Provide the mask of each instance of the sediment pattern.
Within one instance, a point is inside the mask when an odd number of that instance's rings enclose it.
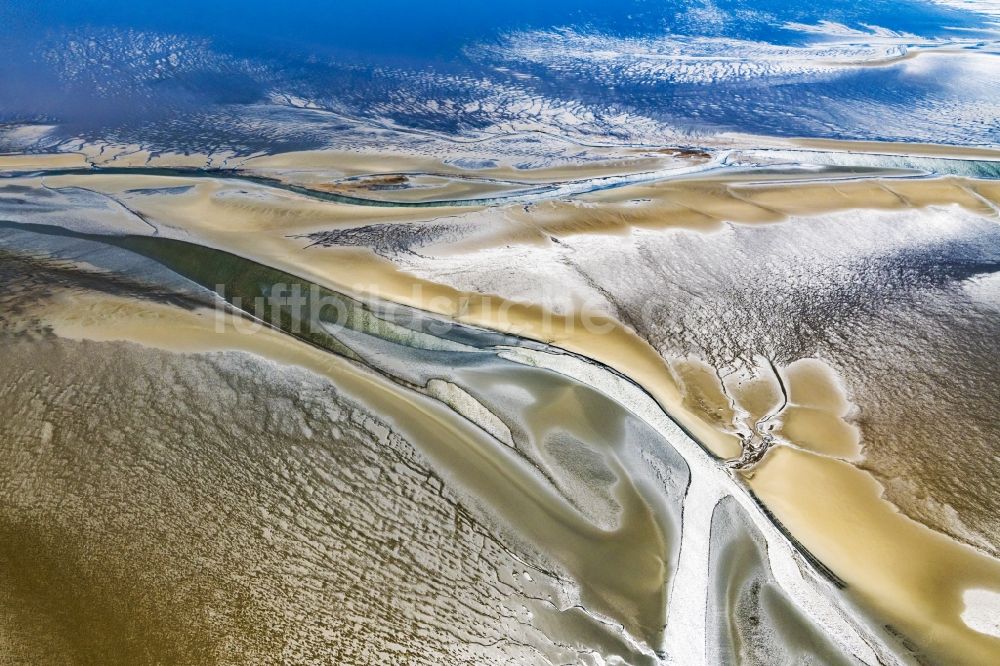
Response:
[[[3,362],[12,372],[0,395],[6,468],[0,493],[5,589],[0,628],[20,659],[90,662],[594,663],[840,663],[981,662],[998,648],[985,617],[1000,578],[988,492],[975,461],[991,430],[981,387],[991,378],[996,187],[989,179],[927,175],[905,165],[829,166],[817,171],[734,166],[715,158],[654,173],[562,179],[520,200],[468,198],[422,206],[331,197],[311,179],[271,166],[225,178],[173,170],[12,172],[0,191],[0,268],[9,286],[2,302]],[[877,401],[894,379],[891,341],[902,339],[935,398],[920,417]],[[982,432],[942,468],[912,450],[928,435],[920,423],[947,422],[959,400]],[[291,294],[323,307],[312,321],[302,321]],[[933,483],[932,467],[967,485]],[[964,351],[986,345],[975,368]],[[905,422],[911,437],[882,435]],[[853,211],[865,199],[879,211]]]

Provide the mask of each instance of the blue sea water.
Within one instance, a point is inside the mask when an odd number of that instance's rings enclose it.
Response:
[[[358,122],[465,137],[537,131],[596,141],[668,144],[673,137],[723,132],[975,144],[1000,144],[1000,40],[996,16],[918,0],[833,0],[822,3],[757,0],[502,1],[489,3],[380,1],[374,2],[173,1],[89,2],[38,0],[0,4],[0,123],[55,125],[46,140],[72,138],[145,144],[159,150],[230,150],[245,152],[329,146]],[[941,52],[900,59],[915,48]]]

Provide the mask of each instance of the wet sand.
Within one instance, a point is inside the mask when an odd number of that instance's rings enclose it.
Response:
[[[213,351],[245,351],[282,364],[302,367],[317,373],[391,423],[398,432],[412,442],[476,502],[485,502],[501,521],[568,570],[581,587],[585,606],[624,624],[628,632],[656,647],[665,609],[665,582],[670,572],[663,558],[670,551],[661,522],[620,461],[615,463],[615,499],[620,505],[619,524],[611,528],[596,527],[552,490],[519,456],[440,404],[404,390],[349,363],[268,328],[254,330],[251,322],[207,310],[184,311],[174,307],[102,295],[62,294],[36,314],[58,336],[75,340],[130,341],[178,353],[203,353]],[[558,422],[539,413],[532,422],[541,434]],[[562,424],[585,428],[583,414]],[[612,419],[602,425],[613,430],[622,425]],[[587,401],[570,405],[586,411]]]
[[[865,141],[800,137],[775,137],[737,133],[725,133],[706,140],[706,145],[729,148],[782,148],[795,147],[825,151],[896,155],[940,157],[960,159],[980,159],[993,160],[1000,159],[1000,146],[966,146],[943,144],[908,142]]]
[[[7,171],[16,171],[42,169],[85,168],[89,166],[84,155],[77,153],[58,153],[54,154],[0,154],[0,169]]]
[[[882,498],[882,488],[871,476],[845,462],[781,446],[769,452],[763,462],[746,475],[751,488],[789,532],[848,585],[848,591],[879,614],[937,663],[990,664],[1000,652],[1000,638],[975,631],[962,621],[963,595],[969,589],[985,589],[1000,594],[1000,563],[910,520]]]
[[[698,440],[720,457],[731,458],[737,454],[723,393],[698,369],[672,373],[663,356],[620,321],[590,312],[555,314],[539,306],[456,289],[407,275],[386,259],[361,248],[308,248],[295,235],[339,225],[346,227],[397,220],[415,224],[429,219],[425,211],[334,206],[284,194],[246,197],[245,187],[183,180],[90,175],[45,178],[50,187],[86,185],[119,194],[154,182],[193,185],[191,190],[180,195],[142,197],[131,201],[143,214],[178,233],[350,293],[374,295],[489,328],[534,338],[604,363],[639,383]],[[856,434],[846,420],[851,407],[830,376],[813,366],[785,368],[789,403],[774,432],[800,448],[776,446],[747,475],[749,485],[789,532],[850,587],[851,592],[934,658],[984,664],[999,648],[995,639],[973,631],[961,621],[963,593],[970,588],[997,590],[998,562],[909,520],[884,501],[873,477],[838,458],[853,460],[860,454]],[[859,180],[815,183],[729,182],[707,179],[677,184],[640,185],[586,195],[577,202],[551,202],[505,211],[517,232],[476,238],[477,247],[491,247],[532,235],[541,244],[558,235],[624,233],[634,228],[682,227],[710,232],[726,223],[774,223],[796,216],[859,208],[892,210],[954,204],[979,215],[995,217],[1000,188],[996,183],[949,177],[932,179]],[[781,399],[772,382],[728,388],[735,404],[757,423],[775,413]],[[587,548],[572,531],[555,531],[577,547]],[[472,215],[475,210],[445,210],[447,214]],[[673,380],[677,373],[688,386],[686,392]],[[511,505],[510,516],[531,508]],[[422,427],[414,415],[412,428]]]
[[[947,157],[959,159],[979,159],[1000,160],[1000,148],[989,146],[959,146],[939,144],[878,142],[866,141],[851,141],[811,138],[796,138],[789,141],[794,145],[820,150],[847,151],[866,153]]]
[[[1000,562],[909,519],[883,497],[883,489],[868,473],[848,463],[861,460],[860,432],[847,418],[855,411],[834,371],[818,359],[801,359],[779,370],[782,381],[777,385],[765,370],[749,381],[731,378],[723,382],[704,364],[691,364],[685,376],[685,394],[711,395],[711,400],[685,401],[688,409],[716,414],[722,412],[739,419],[741,409],[748,428],[756,423],[757,437],[765,434],[759,424],[774,418],[778,443],[767,450],[762,461],[740,473],[754,493],[806,550],[831,570],[865,606],[873,609],[922,653],[941,663],[987,663],[1000,649],[1000,632],[979,632],[962,617],[968,609],[963,596],[972,589],[1000,595]],[[737,412],[723,410],[726,405],[736,405]],[[724,429],[731,421],[719,423]]]
[[[737,453],[732,436],[718,431],[700,418],[690,418],[681,407],[681,395],[662,357],[627,327],[604,314],[584,311],[558,315],[531,303],[511,302],[494,295],[466,292],[412,276],[365,248],[310,248],[299,236],[330,229],[393,223],[414,225],[443,217],[474,220],[481,207],[418,209],[338,205],[262,186],[211,179],[103,174],[45,176],[46,187],[84,187],[108,193],[181,238],[192,237],[210,246],[231,251],[347,293],[383,298],[451,317],[459,321],[531,337],[598,360],[641,383],[702,442],[717,456],[728,458]],[[858,180],[828,183],[755,183],[697,179],[676,183],[633,185],[580,197],[587,203],[549,201],[529,208],[509,207],[487,219],[493,235],[476,235],[473,247],[460,241],[447,251],[466,252],[514,241],[547,243],[552,235],[622,233],[634,228],[686,227],[710,232],[728,220],[743,223],[774,223],[795,215],[806,215],[859,207],[897,209],[954,203],[982,215],[994,215],[1000,187],[994,182],[950,177],[929,179]],[[39,179],[21,179],[25,184],[38,186]],[[189,187],[178,194],[168,188]],[[152,188],[167,188],[160,195]]]
[[[391,152],[366,154],[328,150],[292,152],[251,158],[240,164],[240,170],[256,173],[284,174],[288,177],[311,179],[333,173],[349,176],[383,173],[428,173],[470,176],[545,184],[567,180],[627,175],[645,171],[653,171],[672,166],[682,166],[703,162],[705,158],[699,155],[688,155],[642,149],[608,147],[606,159],[555,167],[542,167],[521,169],[502,165],[471,169],[460,168],[444,161]],[[601,148],[589,147],[598,154],[602,152]]]
[[[846,393],[832,369],[817,359],[800,359],[783,370],[785,384],[788,388],[788,404],[778,416],[780,423],[776,434],[802,448],[827,456],[856,462],[860,461],[862,452],[860,429],[848,420],[857,408],[847,400]]]
[[[80,342],[51,337],[33,341],[4,339],[0,356],[12,375],[0,395],[7,416],[0,427],[5,464],[0,472],[0,627],[5,661],[16,663],[134,664],[173,663],[219,664],[325,662],[434,664],[471,661],[514,666],[531,660],[574,661],[591,646],[641,665],[643,656],[583,611],[548,636],[517,620],[522,595],[539,599],[538,617],[559,616],[558,607],[576,603],[560,581],[503,547],[492,528],[473,519],[449,484],[377,414],[370,413],[317,374],[243,353],[176,354],[130,343]]]
[[[581,584],[587,609],[604,609],[613,618],[635,618],[625,623],[628,631],[654,638],[662,629],[665,587],[658,581],[663,569],[674,569],[661,558],[679,542],[676,523],[663,523],[664,514],[675,510],[654,501],[647,505],[641,498],[661,493],[641,479],[646,465],[652,465],[660,482],[670,479],[678,503],[688,487],[687,477],[681,479],[677,469],[663,466],[663,455],[673,449],[644,433],[637,436],[648,446],[642,453],[642,463],[629,459],[628,449],[635,447],[635,439],[622,429],[622,408],[608,409],[614,403],[583,383],[568,388],[563,374],[545,373],[539,377],[538,370],[481,367],[471,372],[463,368],[450,375],[477,394],[492,385],[508,386],[529,394],[529,404],[523,407],[507,399],[488,408],[514,410],[522,417],[506,413],[505,418],[515,431],[519,422],[528,426],[529,442],[556,465],[542,465],[541,469],[578,469],[584,464],[583,476],[604,485],[613,482],[613,499],[619,509],[614,524],[600,526],[598,540],[582,543],[594,529],[594,518],[580,516],[565,527],[577,535],[566,547],[561,541],[545,546],[530,529],[524,530],[524,521],[539,525],[549,536],[561,540],[566,534],[545,522],[539,508],[515,501],[515,510],[528,512],[518,520],[502,511],[502,525],[512,527],[555,556]],[[226,317],[221,331],[201,310],[186,310],[113,296],[76,292],[58,293],[51,302],[33,312],[59,336],[107,341],[125,339],[186,353],[223,349],[244,349],[280,361],[313,368],[334,380],[338,390],[345,388],[342,376],[330,373],[346,363],[316,368],[308,357],[293,353],[298,346],[311,354],[325,354],[268,329],[253,335],[239,333],[242,325]],[[612,631],[589,629],[582,607],[553,613],[532,604],[545,627],[555,635],[575,636],[582,646],[601,645],[605,654],[623,654],[628,663],[653,662],[650,654],[624,649]],[[447,470],[445,477],[461,486],[471,478],[470,495],[494,503],[489,480],[495,465],[479,465],[475,475],[454,474],[453,465],[463,466],[463,455],[450,452],[434,459]],[[809,636],[807,619],[789,619],[790,606],[769,620],[776,631],[788,636]],[[364,388],[365,394],[353,393],[397,427],[400,405],[380,401]],[[592,443],[590,460],[573,455],[560,464],[560,457],[576,448],[564,436]],[[504,453],[496,462],[507,484],[517,470],[516,458]],[[686,440],[701,462],[721,478],[711,483],[732,484],[719,467],[714,467],[692,441]],[[704,526],[686,528],[687,540],[699,541]],[[647,571],[648,559],[661,562],[659,574]],[[517,490],[534,495],[528,485],[515,484]],[[509,451],[509,443],[494,442],[499,451]],[[739,566],[729,574],[740,578],[745,574]],[[455,446],[484,446],[463,440]],[[668,540],[656,542],[659,529]],[[558,475],[559,487],[570,477]],[[400,432],[414,433],[403,423]],[[439,442],[432,449],[450,448]],[[577,363],[602,371],[575,358]],[[656,409],[657,419],[666,418]],[[834,635],[843,636],[841,627]],[[702,566],[705,560],[693,560]]]

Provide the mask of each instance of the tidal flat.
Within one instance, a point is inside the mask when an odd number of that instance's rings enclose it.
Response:
[[[997,417],[1000,340],[1000,8],[997,0],[754,0],[527,0],[347,3],[244,0],[96,3],[38,0],[0,3],[0,546],[0,665],[639,666],[1000,665],[1000,421]]]
[[[984,663],[997,653],[1000,637],[989,619],[1000,589],[990,445],[997,434],[990,389],[996,378],[998,187],[993,179],[923,173],[898,166],[836,166],[834,153],[818,169],[744,167],[715,158],[645,164],[594,166],[591,174],[530,173],[531,191],[482,190],[475,199],[431,200],[404,191],[424,184],[416,174],[363,202],[326,197],[331,162],[299,163],[294,178],[269,172],[67,168],[63,156],[11,160],[0,186],[0,267],[7,286],[0,323],[7,376],[2,443],[11,462],[3,482],[4,633],[17,659],[76,662],[258,662],[431,663]],[[392,176],[401,165],[372,156],[368,168]]]

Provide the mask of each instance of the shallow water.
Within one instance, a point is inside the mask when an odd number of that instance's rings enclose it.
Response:
[[[934,3],[903,0],[890,4],[840,0],[813,7],[776,0],[748,7],[736,0],[604,3],[556,1],[543,5],[511,0],[485,7],[447,1],[433,6],[392,2],[376,10],[362,5],[328,7],[316,2],[296,9],[255,1],[217,4],[135,2],[123,7],[81,7],[59,2],[36,2],[30,7],[5,6],[0,13],[2,76],[7,93],[0,104],[0,120],[28,126],[29,132],[11,132],[4,143],[13,149],[108,143],[150,153],[252,153],[338,147],[403,146],[476,164],[504,160],[527,166],[573,159],[552,150],[550,136],[565,136],[578,143],[656,144],[725,132],[791,136],[977,144],[997,143],[996,96],[997,31],[988,10],[975,3]],[[507,134],[512,140],[486,152],[454,146]]]

